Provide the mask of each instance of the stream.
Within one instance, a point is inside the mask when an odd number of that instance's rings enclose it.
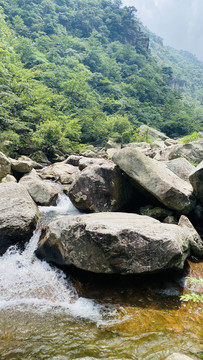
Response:
[[[193,286],[195,291],[202,291],[197,285],[188,285],[185,281],[185,275],[203,277],[203,263],[188,262],[184,273],[147,276],[105,276],[71,270],[68,274],[36,258],[34,254],[40,235],[40,228],[54,219],[67,215],[75,215],[80,214],[65,194],[61,193],[56,206],[44,207],[39,207],[41,215],[37,229],[23,251],[11,246],[0,259],[0,360],[29,360],[33,359],[66,360],[78,359],[89,360],[108,359],[164,360],[170,353],[179,352],[189,356],[194,360],[203,359],[203,315],[201,303],[185,302],[180,302],[179,298],[181,294],[188,291],[189,287]]]

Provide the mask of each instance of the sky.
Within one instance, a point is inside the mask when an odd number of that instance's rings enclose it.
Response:
[[[122,0],[123,5],[134,6],[137,10],[137,16],[142,22],[146,26],[153,32],[163,38],[165,44],[173,47],[177,49],[186,50],[196,55],[199,59],[203,61],[203,0]]]

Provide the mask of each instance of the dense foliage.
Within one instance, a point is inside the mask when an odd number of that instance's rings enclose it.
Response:
[[[65,151],[79,150],[82,143],[104,144],[108,137],[119,138],[124,142],[132,141],[137,126],[143,123],[151,125],[165,132],[170,136],[183,136],[200,129],[203,117],[202,106],[197,100],[183,101],[181,93],[169,86],[172,78],[172,73],[169,67],[159,66],[148,50],[149,39],[140,28],[140,24],[135,16],[135,7],[121,7],[120,0],[31,0],[0,0],[0,109],[0,137],[1,149],[11,154],[16,152],[28,154],[36,149],[44,149],[48,154],[55,148]]]

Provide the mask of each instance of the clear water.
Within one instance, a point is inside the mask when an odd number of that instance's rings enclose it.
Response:
[[[110,359],[162,360],[171,353],[176,352],[184,353],[194,359],[203,359],[203,317],[201,304],[196,303],[180,303],[179,296],[184,291],[184,276],[162,278],[158,276],[150,277],[134,277],[122,278],[94,276],[90,274],[73,274],[69,277],[63,272],[36,258],[34,254],[40,234],[40,228],[34,234],[23,252],[14,247],[10,248],[0,259],[0,360],[7,360],[49,359],[56,360],[81,359],[85,360]],[[40,207],[41,218],[39,228],[54,219],[66,215],[77,215],[78,211],[73,206],[67,196],[60,194],[57,206],[45,207]],[[190,273],[195,276],[202,276],[203,270],[202,263],[196,264],[190,263]]]

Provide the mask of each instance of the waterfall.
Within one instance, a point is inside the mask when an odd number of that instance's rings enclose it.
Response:
[[[39,209],[41,215],[38,228],[34,233],[29,242],[27,243],[24,251],[20,250],[15,246],[10,247],[4,255],[0,259],[0,311],[6,309],[15,309],[21,311],[25,311],[40,312],[44,313],[49,311],[60,312],[64,312],[69,315],[93,320],[97,321],[101,318],[99,305],[94,304],[91,300],[79,297],[76,290],[71,282],[62,271],[37,258],[34,253],[36,249],[41,232],[40,227],[57,218],[66,215],[77,215],[79,212],[72,204],[67,196],[61,193],[59,196],[56,206],[44,207],[40,206]]]

